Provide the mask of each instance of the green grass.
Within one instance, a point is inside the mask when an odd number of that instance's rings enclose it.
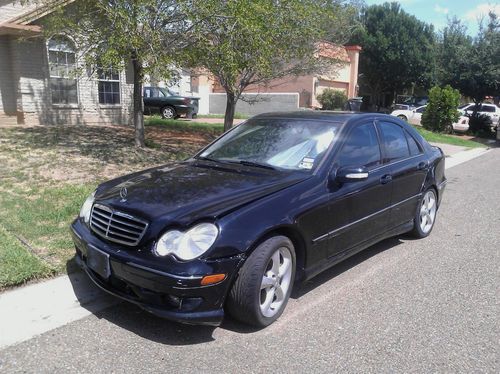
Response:
[[[222,119],[224,118],[224,114],[205,114],[203,115],[198,115],[198,118],[217,118]],[[247,119],[251,117],[250,115],[246,115],[241,113],[235,113],[234,118],[235,119]]]
[[[414,126],[415,129],[429,142],[448,144],[466,147],[472,148],[481,147],[486,147],[485,145],[479,142],[460,138],[455,136],[444,134],[432,132],[423,128],[418,126]]]
[[[54,273],[51,267],[43,262],[22,245],[21,242],[1,226],[0,227],[0,252],[0,289],[10,286],[21,284],[33,279],[46,277]]]
[[[163,119],[157,116],[152,116],[145,119],[145,126],[164,126],[168,128],[173,130],[190,131],[204,131],[218,133],[223,131],[223,123],[216,123],[194,122],[183,120]]]
[[[95,186],[91,185],[81,185],[63,184],[59,186],[53,185],[42,187],[30,186],[23,189],[9,189],[7,184],[2,184],[3,192],[0,196],[0,221],[3,227],[10,232],[14,233],[33,248],[34,254],[43,262],[50,265],[51,270],[58,272],[64,271],[67,265],[67,260],[73,256],[74,252],[69,231],[70,222],[77,216],[82,203]],[[16,251],[16,249],[11,250],[1,241],[0,252]],[[3,262],[0,266],[0,274],[5,272]],[[20,269],[21,275],[25,273],[21,264]],[[38,270],[34,269],[33,277],[37,274]]]

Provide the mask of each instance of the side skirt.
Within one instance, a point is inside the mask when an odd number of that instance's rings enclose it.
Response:
[[[384,233],[357,245],[325,259],[323,262],[311,268],[305,269],[302,279],[304,281],[311,279],[320,273],[333,266],[369,247],[385,239],[406,233],[412,230],[414,226],[413,219],[401,225],[395,227]]]

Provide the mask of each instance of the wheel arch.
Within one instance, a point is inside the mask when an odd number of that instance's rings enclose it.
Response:
[[[294,247],[296,259],[296,272],[295,281],[299,281],[303,279],[306,262],[306,254],[307,248],[305,240],[301,232],[295,227],[291,225],[283,225],[281,226],[273,227],[258,237],[250,246],[246,256],[247,258],[261,243],[274,236],[282,235],[290,239]]]

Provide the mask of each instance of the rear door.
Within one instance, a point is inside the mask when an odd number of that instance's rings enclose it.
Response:
[[[373,122],[367,122],[356,126],[352,128],[334,161],[336,168],[348,166],[363,166],[367,168],[369,176],[366,180],[344,183],[331,189],[329,208],[328,214],[329,218],[328,252],[329,256],[336,255],[368,240],[387,230],[390,215],[389,208],[391,197],[391,179],[389,168],[382,164],[382,155],[376,129]]]
[[[416,211],[417,205],[420,197],[420,193],[427,174],[428,166],[422,147],[404,127],[396,123],[388,121],[379,121],[377,125],[381,139],[383,155],[383,163],[389,167],[392,178],[391,208],[390,228],[398,226],[412,220]]]

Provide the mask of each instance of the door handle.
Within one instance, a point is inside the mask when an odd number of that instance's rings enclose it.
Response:
[[[386,184],[392,181],[392,175],[388,174],[383,176],[380,179],[380,183],[382,184]]]
[[[417,170],[423,170],[427,168],[428,167],[428,163],[424,161],[420,162],[417,166]]]

